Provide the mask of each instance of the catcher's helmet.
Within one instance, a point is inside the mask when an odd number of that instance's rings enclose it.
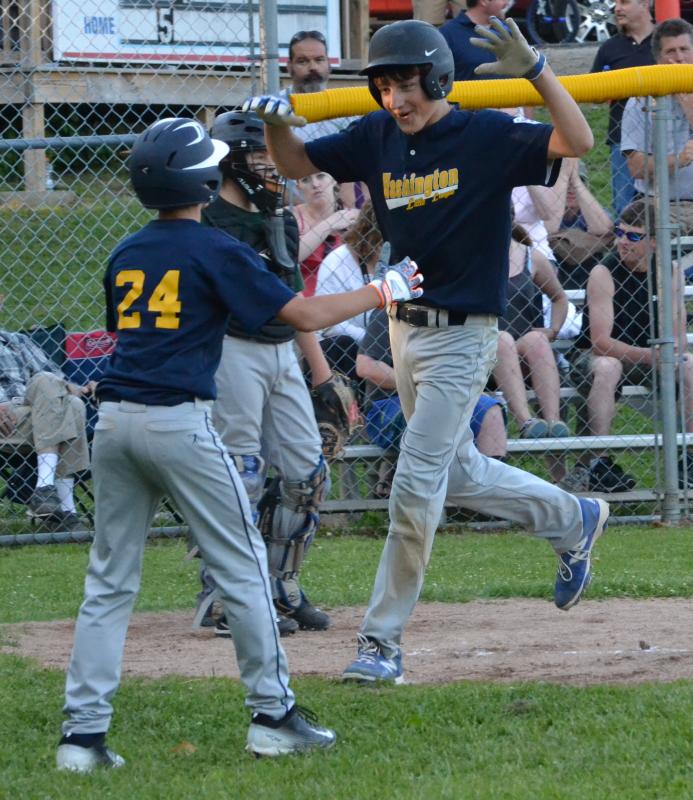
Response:
[[[220,166],[224,177],[234,180],[254,205],[262,211],[272,212],[282,203],[285,181],[278,173],[274,166],[260,167],[252,165],[249,161],[246,154],[250,152],[267,150],[264,132],[264,122],[253,112],[225,112],[215,118],[210,133],[213,138],[223,141],[230,146],[230,152],[222,161]]]
[[[360,73],[368,76],[369,90],[376,101],[382,106],[380,93],[373,83],[373,74],[382,73],[382,68],[392,67],[429,66],[429,71],[421,77],[422,87],[429,98],[438,99],[446,97],[452,89],[454,80],[454,59],[448,43],[436,27],[420,20],[411,20],[396,21],[379,29],[370,40],[368,65]]]
[[[222,141],[229,145],[231,149],[254,150],[265,150],[266,146],[263,121],[254,113],[232,112],[221,113],[214,120],[210,133],[211,137]]]
[[[166,118],[151,125],[135,142],[129,159],[130,177],[135,193],[146,208],[165,210],[179,208],[200,203],[211,203],[217,196],[221,187],[222,178],[219,162],[230,150],[225,143],[211,139],[202,125],[195,120],[186,118]]]

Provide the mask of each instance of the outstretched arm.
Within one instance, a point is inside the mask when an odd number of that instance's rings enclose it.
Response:
[[[423,280],[416,264],[407,257],[396,264],[388,266],[391,251],[389,243],[384,243],[378,268],[374,277],[368,285],[351,292],[309,297],[296,295],[280,310],[277,316],[283,321],[300,331],[309,331],[320,330],[375,308],[382,308],[392,303],[403,302],[419,297],[423,294],[423,289],[419,288]]]
[[[492,16],[489,27],[476,26],[475,31],[481,38],[471,39],[471,43],[494,54],[498,60],[475,67],[475,74],[482,75],[487,74],[526,78],[532,82],[544,101],[554,127],[549,143],[548,158],[552,160],[563,157],[580,157],[591,149],[594,143],[592,132],[577,103],[558,80],[546,61],[545,57],[528,44],[513,19],[504,21]]]
[[[352,292],[310,297],[306,298],[301,295],[297,295],[284,306],[277,315],[279,319],[300,331],[312,331],[324,329],[344,320],[373,309],[382,305],[376,291],[369,285]]]
[[[295,115],[290,103],[286,98],[270,95],[264,95],[250,98],[243,103],[242,110],[256,113],[265,123],[265,133],[268,150],[281,175],[291,179],[297,179],[319,171],[306,155],[303,141],[293,134],[292,127],[301,127],[306,124],[306,119]]]
[[[551,118],[554,128],[549,141],[548,158],[553,159],[564,157],[579,157],[587,153],[594,146],[594,140],[592,132],[579,106],[559,81],[548,64],[534,83],[537,90],[541,95]]]

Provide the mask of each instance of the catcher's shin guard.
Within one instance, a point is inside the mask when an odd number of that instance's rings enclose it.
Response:
[[[319,505],[329,491],[330,481],[326,464],[322,456],[317,467],[306,481],[290,481],[276,478],[271,483],[259,504],[259,526],[267,546],[269,567],[275,604],[280,611],[290,615],[301,605],[302,595],[298,580],[300,569],[308,548],[319,525]]]

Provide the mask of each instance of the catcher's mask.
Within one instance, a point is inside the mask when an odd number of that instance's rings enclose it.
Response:
[[[262,211],[271,212],[283,204],[285,181],[269,158],[255,158],[253,154],[267,154],[267,149],[264,134],[264,123],[255,113],[227,112],[216,117],[210,133],[212,137],[228,144],[230,148],[230,154],[220,162],[220,166],[224,177],[235,181],[253,204]]]

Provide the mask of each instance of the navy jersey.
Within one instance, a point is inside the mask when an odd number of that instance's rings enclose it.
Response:
[[[455,68],[454,81],[496,79],[506,77],[497,75],[476,75],[474,71],[475,67],[483,63],[496,62],[496,57],[484,49],[471,44],[471,38],[480,38],[475,30],[476,24],[469,18],[465,12],[461,11],[454,19],[448,21],[440,27],[440,32],[446,40],[453,55]]]
[[[391,243],[394,261],[409,256],[415,260],[425,278],[423,304],[461,312],[503,314],[505,308],[510,234],[511,189],[523,185],[553,185],[560,169],[560,161],[546,163],[551,126],[514,121],[509,115],[495,111],[471,112],[453,109],[436,123],[413,135],[404,135],[386,110],[368,114],[344,132],[306,143],[306,153],[317,169],[328,171],[338,182],[360,180],[367,182],[383,238]]]
[[[126,400],[151,405],[173,405],[196,398],[216,399],[214,376],[220,361],[223,337],[230,311],[249,331],[257,330],[296,295],[265,267],[262,260],[250,247],[235,240],[226,233],[203,226],[192,220],[160,221],[156,220],[118,244],[111,255],[104,281],[107,309],[107,328],[118,333],[117,345],[97,391],[99,399]]]

